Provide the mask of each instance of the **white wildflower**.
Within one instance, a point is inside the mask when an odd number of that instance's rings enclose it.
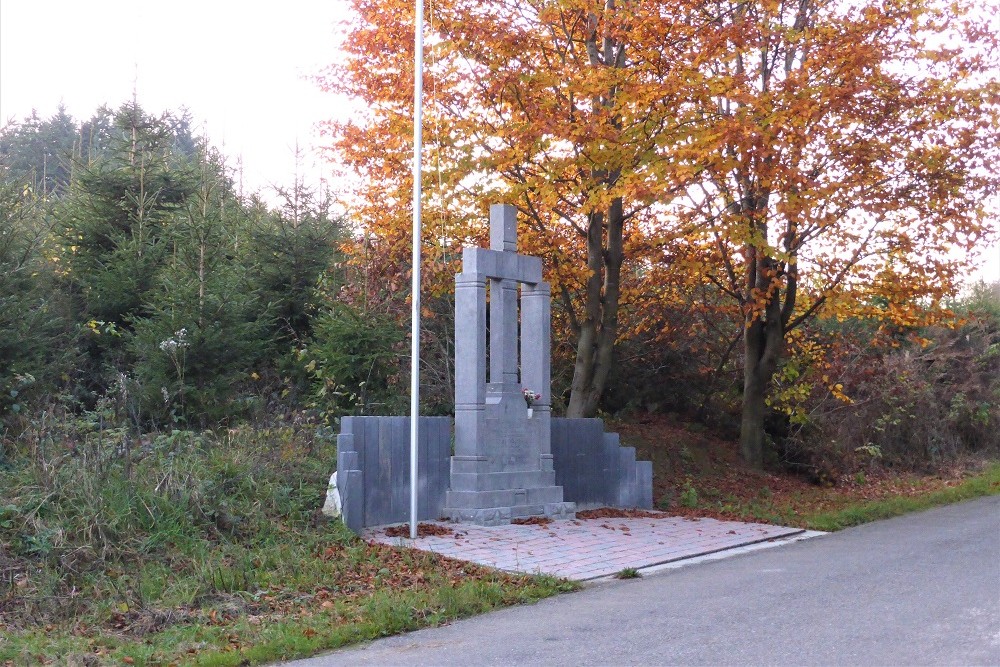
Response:
[[[179,349],[185,348],[189,346],[189,342],[187,340],[187,333],[186,328],[182,328],[174,333],[174,337],[160,342],[159,347],[162,351],[171,354],[175,352]]]

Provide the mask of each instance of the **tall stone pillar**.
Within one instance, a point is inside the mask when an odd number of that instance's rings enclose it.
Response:
[[[548,283],[540,282],[533,285],[526,284],[522,287],[521,310],[521,376],[523,388],[540,394],[533,407],[533,417],[536,423],[541,469],[547,471],[552,471],[551,434],[550,422],[551,418],[551,360],[549,352],[551,348],[551,295]]]
[[[474,445],[480,438],[479,428],[485,403],[486,373],[486,359],[482,352],[486,344],[486,280],[480,276],[462,273],[456,276],[455,315],[455,362],[456,460],[472,463],[470,472],[477,470],[474,462],[479,460]]]
[[[492,280],[490,286],[490,384],[516,385],[518,381],[518,286],[516,280]]]

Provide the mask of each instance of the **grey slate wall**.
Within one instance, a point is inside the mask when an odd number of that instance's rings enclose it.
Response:
[[[636,461],[634,447],[621,447],[617,433],[605,433],[603,421],[599,419],[567,418],[552,418],[551,423],[551,443],[557,485],[563,486],[565,499],[576,503],[578,509],[588,509],[607,506],[611,507],[652,509],[652,463],[648,461]]]
[[[338,446],[337,484],[341,495],[343,519],[347,526],[357,533],[364,527],[409,521],[410,503],[410,417],[353,416],[343,418],[337,442]],[[418,460],[418,519],[432,520],[441,517],[446,493],[449,486],[452,422],[451,417],[421,417],[419,425]]]
[[[405,522],[409,520],[409,417],[378,417],[344,417],[338,439],[337,483],[341,496],[343,519],[347,526],[358,533],[363,527]],[[618,433],[605,433],[602,419],[551,418],[551,443],[556,484],[563,486],[564,500],[576,503],[579,510],[606,506],[648,509],[652,507],[652,462],[635,461],[635,448],[620,446]],[[418,520],[433,520],[442,516],[450,480],[452,421],[451,417],[421,417],[418,453]]]

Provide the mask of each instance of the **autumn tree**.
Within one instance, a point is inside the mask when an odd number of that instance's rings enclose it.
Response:
[[[964,254],[973,251],[996,223],[996,205],[1000,85],[995,16],[974,11],[975,3],[895,0],[880,3],[813,0],[724,1],[703,5],[730,42],[726,56],[703,63],[707,83],[700,90],[704,129],[720,139],[711,152],[696,158],[704,168],[697,188],[690,188],[691,207],[678,215],[701,227],[715,246],[715,256],[703,272],[739,305],[743,321],[744,381],[741,446],[744,459],[757,466],[763,465],[766,399],[790,332],[816,314],[844,318],[879,302],[879,318],[910,324],[952,291],[963,276]]]
[[[501,200],[516,205],[522,216],[521,251],[544,256],[560,319],[574,338],[575,360],[568,415],[587,416],[595,413],[611,368],[622,303],[630,300],[632,287],[622,269],[648,249],[674,236],[672,222],[659,207],[679,194],[696,169],[676,157],[677,151],[689,152],[700,139],[693,137],[687,89],[704,75],[695,64],[700,54],[727,46],[711,39],[707,16],[692,2],[651,3],[570,1],[448,0],[435,3],[428,30],[426,130],[425,228],[433,239],[426,257],[457,256],[460,245],[483,241],[487,204]],[[361,180],[357,217],[385,251],[383,259],[405,265],[409,245],[408,198],[412,180],[407,166],[412,128],[412,4],[357,0],[352,4],[356,18],[348,28],[343,57],[321,80],[327,89],[363,100],[368,110],[357,119],[330,126],[336,154]],[[456,265],[430,266],[431,290],[447,290]]]
[[[466,242],[482,240],[486,203],[501,200],[516,204],[528,224],[522,232],[524,250],[545,256],[559,311],[576,344],[569,416],[592,415],[604,390],[616,339],[642,333],[655,324],[656,294],[680,304],[683,287],[731,299],[740,322],[712,334],[720,368],[741,342],[744,370],[741,439],[745,459],[761,466],[767,397],[789,333],[819,312],[835,317],[886,296],[885,318],[913,319],[913,305],[951,292],[963,264],[954,252],[971,250],[988,229],[988,198],[998,184],[989,167],[997,152],[997,49],[987,16],[970,14],[971,3],[889,1],[882,3],[781,0],[634,2],[479,2],[447,0],[434,5],[429,32],[425,224],[441,257]],[[367,112],[351,122],[331,125],[335,151],[362,178],[358,216],[390,262],[406,265],[410,177],[407,165],[411,127],[412,15],[405,3],[388,12],[385,4],[356,0],[357,18],[347,30],[346,55],[323,79],[328,88],[366,101]],[[455,268],[437,269],[439,290]],[[709,317],[732,312],[714,302]],[[629,313],[629,331],[620,329],[622,312]],[[671,296],[656,283],[677,285]]]

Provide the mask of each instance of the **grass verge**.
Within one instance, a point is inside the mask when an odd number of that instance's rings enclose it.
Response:
[[[362,542],[338,523],[319,514],[334,453],[332,443],[316,439],[309,431],[282,430],[212,433],[178,432],[131,439],[124,433],[64,423],[61,427],[27,435],[8,450],[7,463],[0,471],[0,665],[6,667],[35,664],[112,665],[222,665],[255,664],[300,657],[359,641],[442,623],[502,606],[530,602],[576,586],[550,577],[517,576],[425,553]]]
[[[800,525],[814,530],[835,531],[873,521],[989,495],[1000,494],[1000,463],[995,463],[982,472],[955,485],[926,493],[922,495],[893,497],[874,501],[863,502],[830,512],[820,512],[800,517]]]

